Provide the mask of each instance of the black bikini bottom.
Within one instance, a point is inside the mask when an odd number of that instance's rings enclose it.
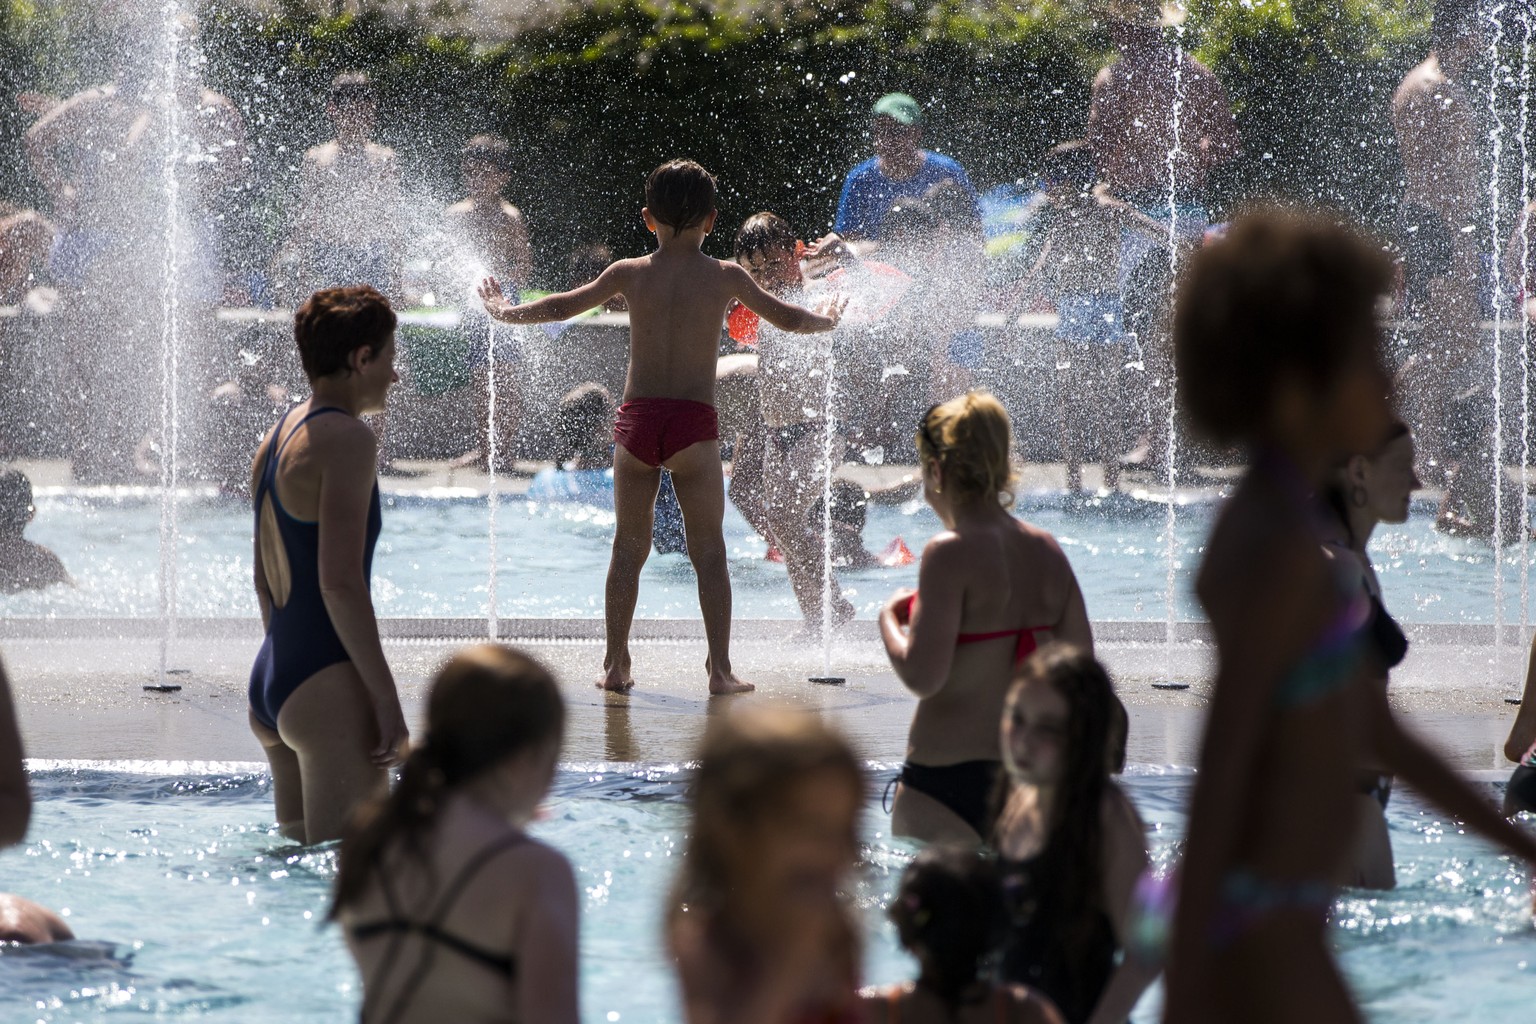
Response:
[[[906,762],[897,778],[898,782],[939,802],[961,818],[984,840],[990,837],[994,820],[992,804],[994,791],[1003,768],[1000,762],[981,760],[942,766],[931,766]]]
[[[1521,764],[1515,768],[1508,782],[1506,798],[1511,809],[1536,812],[1536,767],[1525,764]]]

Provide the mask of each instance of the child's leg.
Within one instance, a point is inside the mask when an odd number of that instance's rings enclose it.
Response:
[[[697,442],[674,456],[664,464],[671,473],[683,516],[689,557],[695,568],[702,616],[709,648],[710,693],[735,693],[754,689],[753,685],[736,679],[732,672],[729,651],[731,616],[731,589],[722,527],[725,500],[723,472],[718,440]]]
[[[1078,346],[1068,341],[1059,341],[1056,365],[1061,429],[1061,453],[1065,468],[1067,490],[1075,493],[1081,491],[1082,434],[1081,417],[1083,411],[1079,399],[1080,388],[1083,382],[1082,361],[1079,357]]]
[[[791,584],[807,624],[817,630],[821,628],[826,564],[822,535],[817,529],[823,524],[810,522],[812,508],[825,491],[824,433],[818,430],[809,433],[784,454],[772,446],[766,457],[764,472],[765,492],[773,494],[768,506],[769,523],[775,541],[783,553]],[[835,577],[830,581],[834,623],[840,625],[852,617],[854,609],[841,597]]]
[[[651,549],[654,508],[662,472],[637,458],[621,445],[616,445],[614,462],[614,493],[616,524],[611,560],[605,588],[605,613],[606,645],[603,676],[598,682],[599,688],[621,691],[633,686],[628,641],[638,595],[639,575]]]

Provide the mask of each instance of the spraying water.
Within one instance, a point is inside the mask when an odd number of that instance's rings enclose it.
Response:
[[[1502,368],[1503,319],[1505,304],[1503,291],[1500,181],[1503,140],[1505,128],[1498,104],[1500,72],[1499,53],[1503,39],[1502,17],[1505,4],[1496,1],[1487,14],[1493,29],[1490,44],[1488,99],[1490,119],[1489,136],[1490,173],[1489,177],[1491,266],[1489,283],[1493,310],[1493,376],[1493,439],[1492,448],[1494,603],[1494,662],[1496,675],[1501,673],[1503,658],[1503,635],[1506,609],[1503,576],[1503,424]]]
[[[833,496],[833,438],[836,425],[834,395],[834,349],[830,341],[826,344],[825,379],[825,409],[823,429],[823,463],[824,467],[823,510],[823,556],[822,607],[823,678],[832,678],[831,657],[833,610],[832,502]]]
[[[1177,521],[1175,498],[1178,481],[1177,475],[1176,372],[1170,363],[1168,384],[1166,465],[1167,503],[1164,529],[1166,573],[1165,602],[1165,654],[1164,685],[1171,687],[1176,685],[1173,675],[1174,644],[1176,636],[1177,552],[1175,532]],[[1175,26],[1176,39],[1172,54],[1174,92],[1171,113],[1171,145],[1167,155],[1169,223],[1168,230],[1170,293],[1176,288],[1178,268],[1179,220],[1177,161],[1182,157],[1183,51],[1184,26],[1181,22]]]
[[[1519,127],[1521,162],[1521,179],[1520,192],[1522,207],[1519,217],[1520,247],[1520,277],[1516,291],[1523,303],[1517,311],[1520,321],[1521,410],[1520,429],[1521,442],[1519,532],[1522,555],[1520,577],[1520,635],[1522,640],[1528,635],[1530,624],[1530,575],[1531,571],[1529,485],[1529,468],[1531,460],[1531,404],[1530,319],[1526,308],[1533,298],[1526,291],[1531,275],[1530,215],[1528,205],[1531,201],[1530,96],[1532,77],[1531,61],[1533,34],[1536,30],[1536,16],[1528,5],[1522,12],[1523,37],[1520,84]]]
[[[178,96],[181,26],[174,7],[170,9],[166,21],[166,70],[162,100],[166,120],[167,148],[163,174],[165,203],[164,268],[161,345],[162,394],[161,399],[160,500],[158,606],[162,624],[157,682],[146,688],[162,691],[180,690],[180,686],[170,681],[169,655],[176,638],[177,624],[178,546],[179,534],[178,483],[180,315],[180,258],[182,251],[180,224],[180,182],[181,138]]]
[[[498,467],[497,376],[495,372],[497,325],[493,319],[487,325],[487,347],[489,364],[487,398],[488,433],[487,452],[488,483],[487,487],[488,573],[487,638],[493,642],[498,638],[499,618],[497,599],[499,554],[498,550],[497,521],[498,500],[497,493]]]

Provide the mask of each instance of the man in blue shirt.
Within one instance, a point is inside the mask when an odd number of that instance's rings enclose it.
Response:
[[[833,249],[839,240],[880,240],[882,223],[890,207],[897,199],[922,197],[934,185],[950,179],[976,201],[976,192],[962,167],[952,159],[920,148],[922,109],[916,100],[904,93],[891,93],[880,98],[873,107],[872,140],[876,155],[854,168],[844,181],[833,230],[836,237],[823,239],[816,248]]]

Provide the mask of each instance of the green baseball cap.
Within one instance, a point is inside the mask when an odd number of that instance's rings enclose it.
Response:
[[[883,96],[873,105],[872,112],[874,116],[886,116],[905,126],[919,125],[922,120],[922,110],[920,104],[910,95],[903,93],[890,93]]]

